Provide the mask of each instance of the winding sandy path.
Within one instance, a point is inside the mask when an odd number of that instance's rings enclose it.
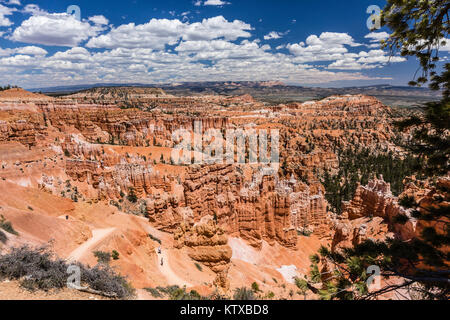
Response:
[[[169,285],[177,285],[180,287],[186,286],[187,287],[192,287],[193,285],[185,281],[175,274],[172,269],[171,269],[169,264],[169,260],[166,248],[162,248],[162,250],[161,254],[158,254],[158,250],[156,247],[156,251],[158,255],[158,267],[160,271],[164,276],[166,278]],[[163,259],[163,264],[161,267],[161,259]]]
[[[69,261],[79,261],[85,254],[90,252],[92,248],[111,234],[117,229],[115,228],[110,228],[106,229],[98,229],[92,230],[93,237],[81,245],[71,253],[70,254],[67,259]]]
[[[166,278],[169,285],[177,285],[180,287],[186,286],[187,287],[193,287],[193,285],[179,277],[170,267],[169,259],[170,251],[169,247],[173,246],[173,241],[172,236],[164,232],[160,231],[153,227],[147,224],[145,227],[146,231],[162,240],[161,250],[161,254],[158,254],[158,248],[154,248],[157,254],[158,260],[158,267],[160,271],[164,276]],[[161,257],[163,260],[163,266],[161,266]]]

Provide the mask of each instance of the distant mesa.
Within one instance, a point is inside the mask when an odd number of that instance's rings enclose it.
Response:
[[[282,86],[286,86],[285,83],[284,83],[280,81],[263,81],[265,82],[261,82],[260,81],[259,86],[263,87],[267,87]]]
[[[231,98],[231,101],[236,102],[253,103],[255,102],[254,98],[249,94],[245,94],[240,96]]]
[[[0,91],[0,101],[5,102],[27,101],[31,102],[36,101],[45,101],[52,100],[52,98],[43,94],[37,93],[33,93],[25,90],[21,88],[11,88],[13,89],[3,90],[5,91]]]
[[[161,97],[173,97],[167,94],[164,90],[160,88],[146,87],[128,87],[124,86],[122,87],[98,87],[80,91],[74,94],[67,96],[67,98],[106,99],[114,100],[131,99],[145,99]]]
[[[103,83],[45,88],[37,88],[29,90],[35,92],[45,92],[52,96],[64,96],[76,94],[82,96],[83,99],[99,99],[113,101],[135,100],[142,103],[142,99],[152,99],[158,94],[157,98],[178,96],[178,97],[210,95],[217,95],[238,97],[248,94],[257,100],[275,104],[319,100],[334,95],[343,95],[348,94],[355,95],[362,94],[376,97],[384,104],[389,106],[412,107],[421,106],[426,103],[439,100],[442,93],[432,91],[427,88],[396,86],[385,84],[352,87],[332,88],[301,86],[286,84],[280,81],[224,81],[220,82],[181,82],[165,84],[112,84]]]

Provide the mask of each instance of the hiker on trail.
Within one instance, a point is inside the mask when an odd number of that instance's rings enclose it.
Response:
[[[161,246],[159,246],[158,249],[158,254],[161,254]]]
[[[161,266],[163,266],[163,258],[161,258]]]
[[[67,214],[66,216],[66,220],[69,220],[69,216]]]

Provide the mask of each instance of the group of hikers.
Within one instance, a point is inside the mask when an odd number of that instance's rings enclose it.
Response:
[[[161,246],[159,246],[158,249],[158,254],[161,255],[162,251],[161,250]],[[161,266],[163,266],[163,257],[161,257]]]

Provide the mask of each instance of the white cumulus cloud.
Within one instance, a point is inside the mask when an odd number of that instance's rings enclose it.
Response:
[[[109,20],[105,17],[102,15],[97,15],[95,16],[90,17],[87,19],[95,24],[100,25],[107,25],[109,22]]]
[[[198,22],[192,23],[182,22],[177,19],[152,19],[147,23],[139,25],[132,23],[113,28],[109,33],[90,39],[86,46],[90,48],[149,48],[157,50],[163,50],[166,45],[173,45],[177,44],[179,40],[210,40],[222,38],[226,40],[235,40],[239,38],[247,38],[252,35],[247,31],[252,30],[252,26],[239,20],[228,21],[222,16],[217,16]]]
[[[282,35],[280,33],[273,31],[268,34],[264,36],[264,38],[265,40],[278,39],[282,37]]]
[[[381,41],[386,39],[389,38],[390,35],[386,32],[371,32],[365,36],[366,39],[370,39],[370,44],[367,46],[370,48],[378,48],[380,47],[380,43]]]
[[[37,56],[44,56],[48,54],[48,53],[45,49],[35,46],[27,46],[25,47],[17,48],[16,52],[21,54]]]
[[[96,36],[102,29],[97,26],[93,26],[85,21],[79,21],[72,15],[64,13],[57,13],[49,14],[35,15],[22,22],[22,23],[19,27],[15,29],[10,38],[10,40],[27,43],[54,46],[67,46],[71,47],[76,46],[83,41],[87,40],[89,37]]]
[[[12,8],[4,6],[0,4],[0,27],[7,27],[13,25],[13,22],[6,16],[8,16],[12,15],[14,11],[18,11],[14,8]]]
[[[2,0],[4,1],[0,1],[1,2],[5,3],[9,5],[16,5],[20,6],[21,4],[20,0]]]
[[[205,6],[221,6],[226,5],[231,3],[221,0],[207,0],[202,4]]]

